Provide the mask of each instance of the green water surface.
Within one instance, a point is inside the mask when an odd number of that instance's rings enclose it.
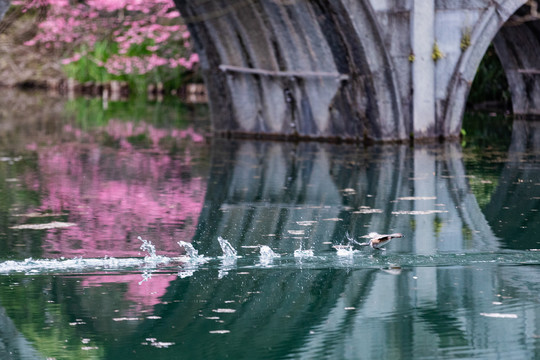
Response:
[[[99,101],[54,99],[49,96],[14,93],[3,100],[0,135],[0,359],[531,359],[540,358],[540,123],[516,119],[493,130],[494,137],[482,130],[471,129],[461,143],[368,146],[306,142],[296,143],[206,138],[208,120],[200,107],[164,103],[130,106],[112,103],[105,110]],[[347,235],[361,242],[369,232],[404,234],[380,251],[357,246],[352,254],[338,254],[334,246],[348,244]],[[162,262],[146,260],[139,236],[151,242]],[[205,261],[191,262],[177,241],[190,242]],[[217,237],[223,237],[237,250],[239,258],[224,258]],[[260,245],[268,245],[280,258],[260,258]],[[294,257],[297,249],[313,250],[313,256]]]

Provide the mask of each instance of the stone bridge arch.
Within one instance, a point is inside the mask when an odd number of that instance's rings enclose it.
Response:
[[[209,91],[214,127],[217,132],[293,137],[387,140],[405,140],[412,136],[416,138],[457,137],[460,133],[463,114],[470,86],[483,56],[493,40],[512,87],[515,114],[538,113],[540,88],[533,65],[538,57],[539,34],[537,21],[512,27],[503,25],[517,15],[522,18],[537,7],[537,0],[463,0],[459,1],[415,0],[409,2],[365,0],[353,1],[345,0],[328,2],[300,0],[289,1],[277,0],[220,2],[175,0],[191,30],[202,59],[202,67]]]
[[[481,61],[489,45],[493,42],[509,83],[515,114],[523,113],[523,109],[527,108],[523,100],[532,95],[524,94],[525,90],[517,68],[522,59],[530,63],[540,58],[540,56],[530,59],[540,50],[531,48],[529,44],[538,44],[540,32],[536,36],[528,30],[529,26],[525,23],[510,30],[504,26],[512,16],[526,5],[530,1],[522,0],[508,0],[497,3],[485,9],[476,22],[474,26],[470,31],[470,46],[463,52],[458,61],[445,99],[439,99],[441,113],[438,117],[440,122],[442,136],[451,136],[459,133],[462,123],[463,116],[469,91]],[[519,38],[523,41],[514,41]],[[516,104],[520,104],[516,109]]]
[[[367,138],[386,140],[407,137],[409,132],[402,115],[395,70],[384,45],[378,23],[370,4],[364,1],[247,1],[243,0],[202,2],[176,0],[176,3],[189,26],[201,58],[202,70],[209,90],[214,129],[219,132],[229,132],[301,137],[336,137],[352,140]]]

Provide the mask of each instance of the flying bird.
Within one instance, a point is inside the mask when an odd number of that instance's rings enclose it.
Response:
[[[358,245],[363,246],[369,246],[374,249],[379,250],[386,250],[381,247],[388,243],[394,238],[402,238],[403,234],[399,233],[387,234],[380,234],[376,232],[372,232],[367,235],[361,237],[369,239],[369,242],[360,243],[351,238],[348,238]]]

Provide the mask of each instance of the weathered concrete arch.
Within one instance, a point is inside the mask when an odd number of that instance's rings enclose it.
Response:
[[[202,58],[202,67],[209,90],[215,131],[268,135],[385,140],[405,140],[411,135],[416,138],[457,137],[460,133],[462,118],[470,86],[486,49],[494,39],[503,61],[512,88],[516,113],[537,113],[540,91],[537,73],[523,73],[523,64],[533,64],[538,57],[539,31],[535,21],[511,29],[503,26],[515,12],[530,11],[539,1],[513,0],[412,0],[407,2],[368,0],[313,1],[239,0],[232,2],[220,2],[175,0],[188,24]],[[535,47],[529,54],[524,49]]]
[[[452,136],[458,134],[461,128],[463,116],[470,87],[475,76],[479,65],[487,49],[502,27],[515,12],[525,4],[528,0],[506,0],[486,8],[471,30],[470,39],[471,45],[463,53],[459,59],[454,74],[450,83],[446,99],[441,105],[442,114],[438,117],[443,136]]]
[[[505,72],[510,90],[514,115],[540,115],[540,71],[539,67],[540,51],[540,18],[539,20],[513,23],[503,27],[494,39],[494,46]],[[524,7],[518,11],[518,18],[522,18],[526,16],[529,11],[528,7]]]
[[[218,132],[229,132],[302,137],[337,137],[354,140],[366,137],[377,140],[387,140],[406,137],[408,132],[402,112],[395,72],[382,40],[378,23],[370,4],[365,1],[297,1],[291,2],[265,1],[225,1],[199,2],[175,0],[191,31],[201,59],[203,75],[208,86],[214,129]],[[254,70],[255,74],[242,72],[240,68]]]

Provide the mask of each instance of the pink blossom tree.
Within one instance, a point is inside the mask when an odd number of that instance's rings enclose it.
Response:
[[[62,62],[68,75],[80,81],[106,81],[114,79],[126,80],[144,75],[152,81],[161,82],[172,80],[183,72],[192,70],[198,62],[198,55],[192,51],[189,32],[181,20],[172,0],[87,0],[83,2],[72,0],[20,0],[13,3],[27,10],[46,7],[48,11],[44,20],[39,24],[37,34],[24,45],[36,46],[64,51],[65,56]]]

